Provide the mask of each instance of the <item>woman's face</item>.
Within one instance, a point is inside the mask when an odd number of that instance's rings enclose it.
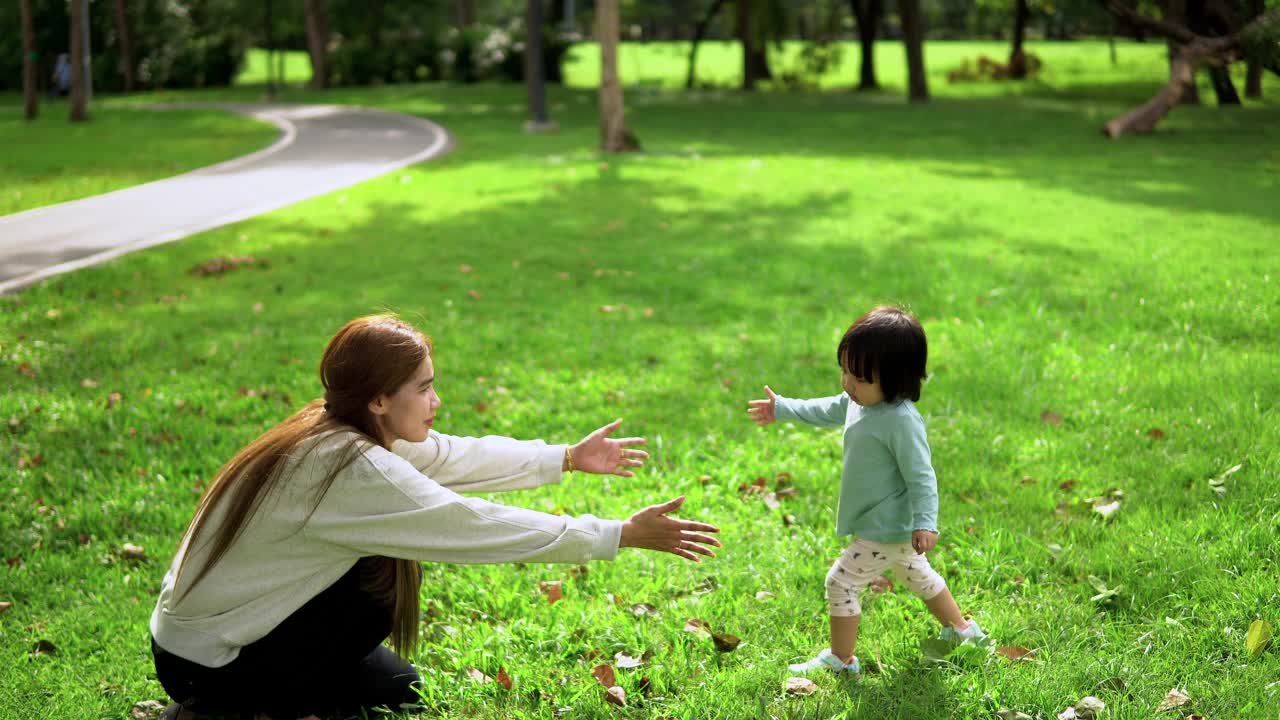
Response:
[[[433,364],[429,354],[410,380],[397,389],[393,394],[380,396],[371,401],[369,407],[377,420],[388,445],[397,440],[404,440],[408,442],[421,442],[427,439],[441,401],[435,389]]]

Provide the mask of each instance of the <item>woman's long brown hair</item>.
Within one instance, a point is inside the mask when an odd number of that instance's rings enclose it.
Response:
[[[351,442],[317,487],[312,514],[339,473],[373,445],[390,446],[367,405],[378,395],[389,395],[410,380],[432,348],[428,337],[392,314],[365,316],[348,323],[329,341],[319,366],[325,399],[313,401],[239,451],[217,473],[202,497],[182,542],[187,546],[174,583],[178,587],[197,538],[210,549],[206,561],[181,593],[179,599],[200,583],[223,557],[282,478],[286,460],[301,442],[329,431],[354,431]],[[394,603],[391,643],[401,655],[411,655],[417,640],[421,564],[414,560],[391,558],[368,558],[361,569],[361,585],[389,606]],[[215,529],[207,527],[212,509],[221,505],[225,517]]]

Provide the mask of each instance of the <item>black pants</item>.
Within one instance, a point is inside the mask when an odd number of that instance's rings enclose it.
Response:
[[[158,679],[172,699],[194,712],[218,714],[265,713],[277,718],[293,718],[314,714],[322,716],[355,714],[361,709],[385,705],[394,710],[401,704],[420,700],[411,687],[422,682],[415,668],[380,643],[391,633],[392,610],[362,587],[361,574],[367,563],[363,559],[339,580],[304,605],[264,637],[242,649],[235,661],[221,668],[209,668],[165,651],[152,640],[151,645]]]

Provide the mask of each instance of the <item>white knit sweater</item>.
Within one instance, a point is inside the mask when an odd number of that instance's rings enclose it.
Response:
[[[151,634],[163,649],[207,667],[221,667],[235,660],[241,648],[261,638],[317,594],[333,584],[363,556],[377,555],[448,563],[575,562],[616,557],[622,522],[591,517],[558,516],[460,496],[458,492],[487,492],[526,489],[560,481],[564,446],[499,437],[468,438],[432,433],[421,443],[396,442],[392,452],[378,446],[369,447],[338,475],[308,521],[302,522],[315,503],[314,488],[340,459],[353,434],[333,432],[302,444],[287,462],[281,482],[218,563],[195,588],[178,600],[174,578],[186,552],[194,553],[182,575],[183,591],[202,566],[206,543],[198,540],[193,552],[183,543],[166,574],[150,624]],[[216,527],[221,513],[215,507],[209,527]]]

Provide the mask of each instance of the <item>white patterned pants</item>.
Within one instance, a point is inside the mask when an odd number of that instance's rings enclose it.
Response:
[[[925,555],[917,554],[910,543],[887,544],[859,538],[849,545],[832,566],[826,578],[826,593],[831,617],[847,617],[861,615],[861,608],[858,596],[867,585],[887,569],[892,568],[894,575],[909,589],[924,600],[930,600],[947,588],[944,579],[931,568]]]

